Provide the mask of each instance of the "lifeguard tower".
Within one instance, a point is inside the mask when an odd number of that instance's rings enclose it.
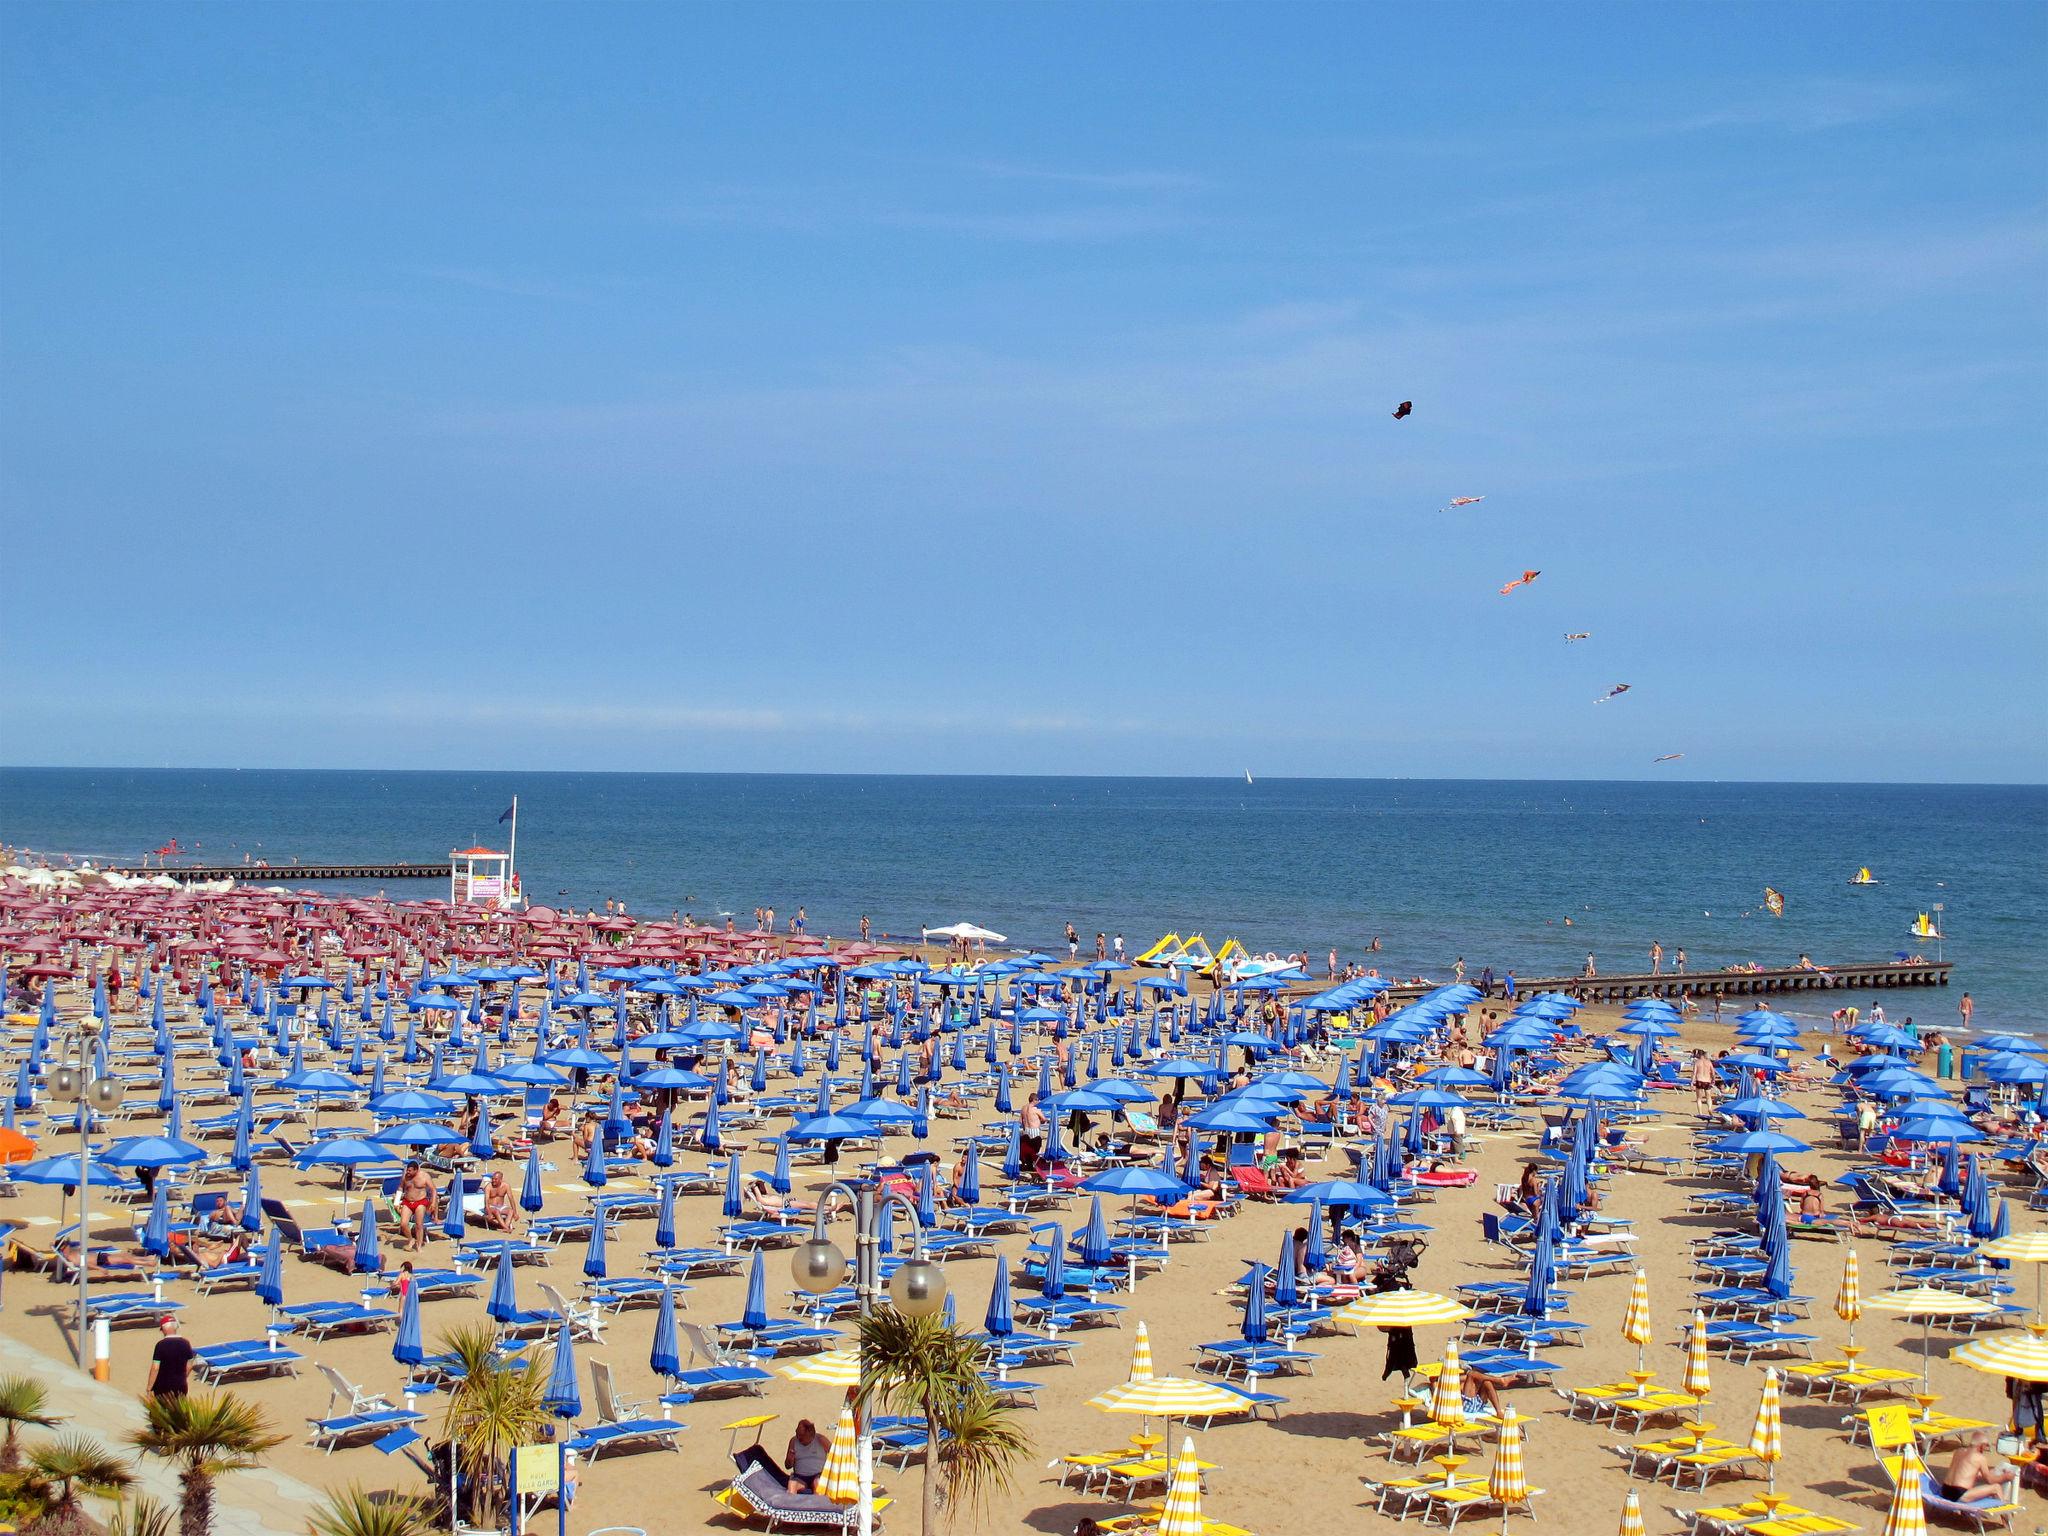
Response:
[[[519,902],[518,882],[511,869],[511,853],[480,847],[451,851],[451,903],[494,907],[515,907]]]

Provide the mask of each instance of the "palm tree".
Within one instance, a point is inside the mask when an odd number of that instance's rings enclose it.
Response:
[[[130,1501],[124,1500],[107,1522],[107,1536],[176,1536],[177,1526],[176,1512],[156,1498],[142,1493]]]
[[[130,1442],[140,1450],[180,1461],[180,1536],[210,1536],[216,1480],[221,1476],[259,1466],[262,1454],[288,1438],[275,1432],[260,1408],[230,1392],[189,1396],[152,1396],[142,1399],[147,1427],[131,1433]]]
[[[57,1485],[36,1528],[53,1536],[75,1536],[89,1528],[80,1496],[84,1492],[112,1496],[124,1491],[134,1480],[128,1465],[96,1438],[75,1432],[35,1447],[28,1457],[33,1474],[40,1482]]]
[[[475,1325],[449,1330],[438,1340],[442,1350],[460,1359],[465,1374],[449,1396],[442,1425],[476,1505],[477,1524],[489,1526],[501,1502],[500,1474],[513,1448],[537,1441],[552,1421],[544,1402],[547,1373],[538,1370],[512,1371],[496,1349],[496,1333],[488,1326]]]
[[[353,1483],[346,1488],[328,1493],[322,1505],[309,1519],[310,1536],[427,1536],[435,1529],[425,1501],[413,1496],[370,1492]]]
[[[25,1375],[0,1376],[0,1421],[5,1423],[4,1443],[0,1443],[0,1473],[15,1472],[22,1466],[18,1440],[19,1429],[24,1425],[42,1428],[54,1427],[60,1419],[49,1411],[47,1394],[44,1384],[34,1377]]]
[[[864,1415],[877,1406],[924,1415],[929,1436],[921,1494],[922,1536],[937,1536],[941,1484],[950,1508],[983,1508],[993,1495],[1012,1486],[1019,1463],[1030,1451],[1029,1441],[1012,1410],[994,1400],[979,1376],[981,1345],[936,1317],[908,1318],[888,1307],[859,1320],[861,1379],[855,1402]]]

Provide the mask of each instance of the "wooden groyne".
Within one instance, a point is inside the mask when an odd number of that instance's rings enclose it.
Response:
[[[177,881],[212,881],[227,880],[273,883],[295,880],[339,881],[381,881],[423,879],[447,880],[452,874],[449,860],[433,862],[400,862],[369,864],[307,864],[202,866],[186,865],[148,866],[117,866],[108,871],[133,876],[166,875]]]
[[[1515,978],[1518,997],[1545,991],[1561,991],[1594,1003],[1613,1003],[1648,997],[1707,999],[1762,996],[1833,990],[1868,990],[1947,986],[1953,962],[1913,961],[1765,969],[1649,974]],[[1398,986],[1391,990],[1396,999],[1423,996],[1437,984]]]

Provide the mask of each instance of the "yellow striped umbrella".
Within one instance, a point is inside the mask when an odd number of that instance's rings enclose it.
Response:
[[[1397,1290],[1381,1293],[1367,1293],[1335,1312],[1335,1320],[1359,1326],[1409,1327],[1462,1322],[1472,1315],[1470,1308],[1452,1299],[1435,1293],[1406,1290]]]
[[[1764,1386],[1748,1447],[1768,1468],[1768,1486],[1771,1493],[1775,1494],[1775,1465],[1783,1459],[1784,1451],[1780,1379],[1775,1369],[1767,1369]]]
[[[858,1432],[850,1394],[840,1411],[826,1460],[817,1484],[818,1493],[840,1504],[854,1504],[860,1497],[859,1479]]]
[[[2043,1280],[2048,1271],[2048,1232],[2036,1231],[2009,1235],[1981,1244],[1977,1252],[1986,1257],[2036,1265],[2036,1320],[2041,1319],[2043,1312]]]
[[[1695,1399],[1696,1419],[1698,1418],[1698,1405],[1711,1393],[1711,1384],[1706,1323],[1702,1312],[1695,1310],[1690,1328],[1686,1363],[1680,1389]]]
[[[1152,1379],[1154,1371],[1148,1328],[1145,1322],[1140,1320],[1137,1325],[1134,1341],[1132,1360],[1129,1379],[1134,1382]]]
[[[1106,1412],[1140,1414],[1170,1418],[1206,1417],[1245,1409],[1245,1398],[1210,1382],[1187,1378],[1153,1376],[1142,1380],[1130,1380],[1088,1401],[1090,1405]]]
[[[1627,1494],[1621,1516],[1618,1536],[1646,1536],[1646,1528],[1637,1492],[1631,1488]]]
[[[1921,1488],[1922,1465],[1916,1447],[1909,1443],[1901,1449],[1900,1465],[1895,1490],[1888,1509],[1882,1536],[1926,1536],[1927,1526]]]
[[[1958,1292],[1925,1285],[1908,1289],[1885,1292],[1871,1298],[1868,1304],[1870,1308],[1921,1319],[1923,1323],[1923,1392],[1929,1390],[1931,1382],[1931,1328],[1933,1318],[1979,1315],[1995,1310],[1992,1303]]]
[[[2026,1336],[2009,1333],[1981,1337],[1952,1350],[1949,1358],[1970,1368],[1987,1374],[2037,1382],[2048,1382],[2048,1338],[2043,1337],[2044,1324],[2032,1324]]]
[[[1835,1314],[1849,1325],[1849,1343],[1852,1360],[1856,1352],[1854,1336],[1855,1324],[1862,1316],[1858,1254],[1852,1246],[1845,1252],[1842,1273],[1835,1304]]]
[[[1206,1527],[1201,1508],[1201,1476],[1191,1437],[1186,1437],[1179,1457],[1174,1466],[1156,1528],[1159,1536],[1201,1536]]]
[[[1639,1267],[1635,1270],[1630,1294],[1622,1325],[1622,1336],[1626,1341],[1636,1344],[1638,1349],[1637,1368],[1642,1368],[1644,1348],[1653,1340],[1653,1324],[1651,1316],[1649,1286],[1646,1269]]]
[[[1433,1420],[1455,1431],[1464,1421],[1462,1382],[1463,1371],[1460,1359],[1458,1343],[1455,1337],[1447,1341],[1441,1368],[1434,1385],[1430,1412]]]
[[[858,1350],[842,1349],[822,1352],[793,1360],[778,1366],[778,1372],[786,1378],[800,1382],[841,1387],[855,1387],[861,1382]]]
[[[1502,1530],[1506,1530],[1509,1511],[1514,1506],[1528,1504],[1529,1493],[1524,1464],[1522,1427],[1515,1408],[1509,1406],[1501,1426],[1494,1462],[1490,1473],[1488,1486],[1489,1496],[1502,1505]]]

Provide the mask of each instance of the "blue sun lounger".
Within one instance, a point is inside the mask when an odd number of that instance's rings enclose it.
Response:
[[[276,1346],[268,1337],[199,1346],[195,1353],[195,1367],[202,1378],[213,1383],[295,1375],[298,1362],[303,1358],[298,1352]]]
[[[408,1427],[424,1420],[426,1416],[418,1411],[388,1407],[366,1409],[308,1421],[312,1429],[308,1443],[329,1455],[337,1448],[365,1444],[401,1427]]]

